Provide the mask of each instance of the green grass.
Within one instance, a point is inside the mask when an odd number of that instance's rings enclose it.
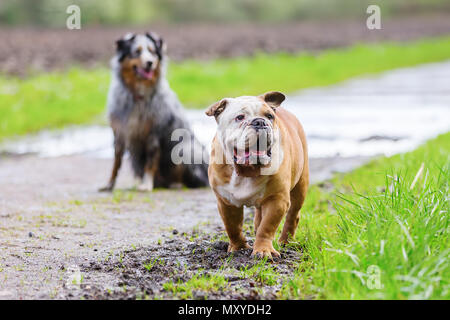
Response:
[[[450,59],[450,37],[443,37],[402,44],[389,43],[370,45],[358,45],[348,48],[325,51],[317,55],[307,54],[294,55],[281,53],[272,55],[260,54],[250,57],[227,60],[221,59],[209,62],[187,61],[171,65],[169,69],[169,81],[187,108],[205,108],[210,104],[226,96],[252,95],[271,90],[279,90],[287,93],[308,87],[329,85],[355,76],[423,63]],[[68,71],[36,75],[23,79],[0,76],[0,139],[10,136],[24,134],[47,128],[61,127],[70,124],[78,124],[95,121],[103,114],[109,82],[109,69],[85,70],[73,68]]]
[[[250,268],[247,266],[243,266],[240,270],[241,278],[254,278],[258,283],[266,285],[271,286],[275,285],[280,277],[280,276],[272,266],[268,263],[267,259],[264,259]]]
[[[26,79],[0,77],[0,140],[6,136],[19,135],[37,131],[41,129],[59,127],[69,124],[79,124],[93,121],[95,117],[101,115],[105,107],[106,95],[109,82],[109,73],[105,70],[97,70],[87,71],[75,68],[65,73],[51,73],[39,75]]]
[[[284,284],[279,298],[356,299],[450,299],[449,196],[450,166],[450,132],[425,144],[413,152],[376,160],[348,174],[340,175],[331,180],[335,190],[327,191],[318,184],[311,188],[301,215],[301,220],[294,245],[303,251],[303,256],[293,277]],[[418,174],[423,163],[422,174]]]
[[[220,273],[215,273],[217,274],[194,275],[187,281],[183,281],[179,280],[175,282],[167,282],[163,284],[163,290],[170,292],[176,296],[181,299],[194,299],[194,292],[201,292],[206,293],[205,297],[207,300],[207,292],[216,292],[224,289],[228,284],[228,283],[224,276]]]

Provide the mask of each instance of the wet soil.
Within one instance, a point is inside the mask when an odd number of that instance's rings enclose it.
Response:
[[[0,162],[0,299],[78,299],[179,298],[228,298],[232,299],[249,298],[275,298],[283,280],[277,276],[274,282],[269,285],[263,283],[255,276],[242,276],[241,268],[251,268],[255,263],[247,251],[237,254],[229,262],[225,243],[227,239],[217,210],[215,197],[209,188],[200,189],[156,190],[152,192],[138,192],[129,188],[134,185],[129,164],[125,163],[119,176],[117,190],[113,193],[100,193],[96,190],[106,183],[113,162],[108,159],[97,159],[82,155],[51,158],[24,155],[19,157],[1,157]],[[191,296],[162,288],[165,282],[186,280],[205,273],[211,274],[222,273],[227,280],[220,290],[194,291]],[[345,159],[311,159],[311,176],[315,181],[340,162],[347,163]],[[291,249],[282,250],[283,259],[271,265],[282,275],[288,274],[294,267],[300,251]],[[70,279],[77,269],[82,273],[81,285],[72,288]],[[156,258],[159,262],[148,271],[143,265]],[[249,241],[255,238],[250,226],[247,230]],[[252,210],[246,213],[247,222],[251,226]],[[368,159],[362,158],[353,165],[359,165]]]
[[[253,54],[257,52],[283,52],[318,51],[330,48],[343,47],[358,43],[367,43],[383,41],[408,41],[426,37],[450,34],[450,13],[444,11],[440,14],[408,16],[382,20],[382,30],[370,30],[366,28],[365,14],[360,20],[346,21],[307,21],[274,25],[266,24],[225,24],[151,25],[144,27],[127,27],[115,28],[87,27],[80,30],[52,29],[18,29],[0,28],[0,38],[2,42],[0,49],[0,73],[5,73],[24,76],[32,72],[59,69],[67,69],[75,64],[89,67],[107,64],[114,51],[115,40],[129,32],[139,32],[153,30],[161,34],[167,42],[169,58],[176,61],[187,59],[209,59],[221,57],[233,57]]]
[[[160,243],[137,249],[125,251],[105,262],[89,262],[82,265],[80,271],[89,275],[79,287],[71,286],[66,286],[60,297],[70,299],[213,299],[232,299],[236,300],[245,299],[276,299],[283,283],[291,274],[301,256],[300,251],[291,247],[282,249],[282,258],[263,262],[251,256],[251,249],[244,250],[234,253],[227,253],[228,242],[218,239],[223,233],[222,227],[218,227],[208,233],[200,231],[194,231],[180,234],[174,230],[177,235],[170,239],[166,239]],[[193,279],[218,276],[223,277],[224,283],[207,288],[197,285],[182,286]],[[177,285],[177,290],[170,287],[165,287],[168,283]],[[257,271],[253,273],[245,272],[255,267]],[[247,237],[251,236],[249,231]]]

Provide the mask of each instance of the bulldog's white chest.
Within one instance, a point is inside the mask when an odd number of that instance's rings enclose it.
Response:
[[[258,202],[258,200],[261,200],[264,195],[267,183],[269,176],[247,177],[242,177],[233,172],[230,182],[227,184],[217,187],[217,191],[223,198],[227,200],[233,205],[237,207],[248,206],[255,206]]]

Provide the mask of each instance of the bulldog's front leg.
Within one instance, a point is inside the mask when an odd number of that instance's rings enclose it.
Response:
[[[252,255],[256,255],[258,257],[267,257],[272,258],[272,255],[280,258],[280,253],[275,250],[272,243],[274,239],[276,231],[289,207],[289,201],[284,199],[282,196],[275,196],[264,201],[261,208],[262,212],[262,218],[256,233],[256,239],[253,248]]]
[[[228,252],[233,252],[242,249],[250,248],[245,237],[242,232],[243,220],[243,207],[237,208],[239,207],[230,206],[225,203],[219,198],[218,201],[218,209],[224,223],[226,231],[230,240],[228,248]]]

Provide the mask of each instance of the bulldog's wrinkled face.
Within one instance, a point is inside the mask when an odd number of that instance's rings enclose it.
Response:
[[[284,95],[278,92],[270,92],[260,96],[244,96],[236,98],[226,98],[211,106],[207,111],[207,115],[214,115],[218,124],[217,136],[222,146],[227,162],[242,166],[250,166],[254,165],[265,166],[269,165],[271,161],[273,148],[279,141],[279,137],[276,119],[276,108],[284,99]]]
[[[163,40],[157,35],[153,33],[148,33],[144,35],[142,34],[135,35],[133,34],[129,34],[116,42],[117,46],[117,52],[122,69],[122,73],[127,72],[134,75],[135,79],[144,81],[154,79],[157,75],[157,70],[162,58],[163,44]]]

